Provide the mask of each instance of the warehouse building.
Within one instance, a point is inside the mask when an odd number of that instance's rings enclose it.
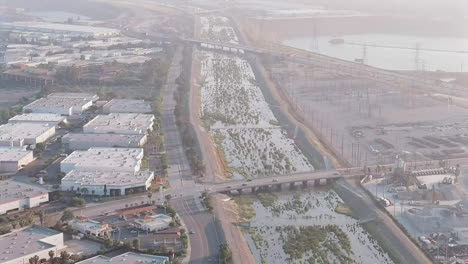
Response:
[[[67,122],[66,117],[60,115],[48,113],[26,113],[28,114],[23,114],[14,116],[14,117],[9,119],[8,123],[14,124],[15,123],[25,123],[44,124],[48,124],[49,126],[53,126],[58,129],[60,123],[65,123]]]
[[[60,165],[61,171],[65,173],[68,173],[73,170],[80,171],[107,171],[130,172],[135,172],[139,171],[144,154],[142,148],[91,148],[86,151],[75,151],[63,160]]]
[[[41,98],[25,106],[23,109],[25,112],[30,111],[33,113],[53,113],[53,114],[69,116],[74,115],[79,115],[92,106],[93,101],[89,99],[77,98],[71,98],[49,97]]]
[[[120,31],[116,29],[100,27],[95,27],[78,25],[64,24],[55,23],[39,22],[35,22],[30,21],[26,22],[0,23],[0,30],[5,31],[5,30],[21,32],[35,32],[56,34],[74,36],[103,38],[104,37],[112,37],[120,35]]]
[[[124,171],[84,171],[74,170],[65,175],[65,176],[61,181],[62,190],[67,191],[75,191],[85,195],[112,196],[118,196],[141,192],[146,192],[151,185],[151,183],[154,178],[154,173],[150,171],[140,171],[136,172]]]
[[[107,103],[103,106],[103,112],[107,114],[112,113],[151,113],[152,111],[150,103],[146,101],[142,100],[120,99],[113,99]]]
[[[153,128],[154,119],[155,119],[154,115],[146,114],[124,113],[112,113],[108,115],[99,115],[86,124],[83,128],[83,133],[104,133],[127,134],[147,134],[148,130],[152,132]]]
[[[49,201],[49,194],[47,190],[33,185],[12,180],[4,180],[0,182],[0,214],[4,214],[10,211],[19,210],[36,207],[40,205]]]
[[[44,142],[55,134],[55,127],[46,124],[24,123],[8,123],[0,126],[0,146],[15,147],[20,147],[25,145],[29,145],[34,146],[38,143]]]
[[[108,257],[100,255],[75,263],[78,264],[104,264],[115,263],[136,264],[140,264],[144,263],[153,264],[169,264],[169,258],[164,256],[159,256],[149,255],[131,252],[128,252],[114,257]]]
[[[93,147],[114,147],[133,148],[137,148],[141,147],[146,143],[147,139],[146,135],[115,134],[91,134],[71,133],[62,137],[62,142],[68,150],[86,150]]]
[[[30,263],[29,259],[37,255],[41,259],[49,259],[49,251],[53,251],[56,256],[60,256],[60,252],[64,247],[63,233],[48,228],[37,226],[32,226],[20,230],[16,230],[10,233],[0,236],[0,263],[5,264],[25,264]]]
[[[77,99],[90,100],[94,102],[96,102],[99,98],[100,97],[96,94],[90,93],[69,93],[63,92],[61,93],[52,93],[47,96],[49,98],[53,98],[72,99]]]
[[[0,148],[0,172],[4,172],[15,173],[30,163],[34,160],[33,153],[34,152],[26,150],[19,148]]]

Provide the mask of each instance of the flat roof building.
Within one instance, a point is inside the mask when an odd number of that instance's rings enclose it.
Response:
[[[0,147],[0,172],[8,172],[15,173],[30,163],[34,160],[33,151],[29,151],[21,148],[16,148]]]
[[[48,97],[46,98],[41,98],[27,105],[23,108],[25,112],[28,110],[34,113],[51,113],[59,115],[63,115],[67,116],[74,115],[80,115],[84,111],[91,107],[93,103],[92,99],[74,98]]]
[[[146,135],[117,134],[98,134],[90,133],[86,134],[76,133],[71,133],[62,137],[62,143],[65,144],[68,149],[73,150],[86,150],[93,147],[116,147],[133,148],[137,148],[141,147],[146,143],[147,139]]]
[[[95,221],[90,219],[86,217],[77,217],[74,219],[69,221],[67,225],[70,225],[72,229],[82,233],[83,234],[92,235],[98,237],[106,237],[109,235],[110,229],[109,225],[106,223]]]
[[[109,113],[151,113],[152,111],[150,103],[146,101],[142,100],[120,99],[113,99],[107,103],[103,106],[103,112],[108,114]]]
[[[147,130],[152,131],[153,127],[154,119],[155,119],[154,115],[146,114],[124,113],[112,113],[108,115],[99,115],[86,124],[83,128],[83,133],[104,133],[127,134],[147,134]]]
[[[0,146],[4,146],[11,147],[9,146],[20,147],[26,145],[33,145],[44,142],[55,134],[55,127],[46,124],[26,123],[9,123],[0,126]]]
[[[51,126],[56,126],[54,127],[58,128],[58,125],[62,122],[66,122],[66,117],[60,115],[48,113],[27,113],[25,114],[17,115],[12,118],[9,119],[8,123],[28,123],[47,124]]]
[[[43,203],[48,202],[49,200],[48,190],[37,186],[12,180],[4,180],[0,182],[0,214],[4,214],[10,211],[17,210],[21,210],[36,207]]]
[[[30,21],[26,22],[0,23],[0,30],[10,30],[28,32],[36,32],[57,34],[66,35],[88,37],[90,36],[95,37],[112,37],[120,35],[120,31],[116,29],[100,27],[95,27],[78,25],[64,24],[55,23],[39,22],[35,22]]]
[[[102,196],[106,195],[113,196],[119,196],[139,192],[145,192],[150,187],[154,177],[154,173],[150,171],[140,171],[136,172],[122,171],[86,171],[72,170],[61,180],[61,188],[65,191],[76,191],[85,195],[97,195]]]
[[[43,258],[48,259],[50,258],[48,254],[52,250],[55,254],[55,256],[59,256],[59,250],[64,249],[63,233],[48,228],[37,226],[32,226],[27,228],[19,230],[0,236],[0,263],[5,264],[22,264],[29,263],[30,258],[36,255],[41,259]]]
[[[155,215],[151,215],[143,217],[144,218],[137,219],[134,221],[136,226],[142,230],[151,232],[154,231],[158,231],[169,228],[172,221],[172,217],[162,214],[157,214]]]
[[[75,263],[78,264],[104,264],[115,263],[136,264],[140,264],[144,263],[153,264],[166,264],[170,262],[168,257],[143,254],[131,252],[128,252],[123,254],[113,257],[112,258],[100,255]]]
[[[110,171],[131,172],[135,172],[139,171],[142,159],[144,154],[142,148],[91,148],[86,151],[75,151],[63,160],[60,165],[61,171],[65,173],[68,173],[73,170],[82,171]]]
[[[94,102],[98,100],[99,98],[100,97],[96,94],[90,93],[72,93],[62,92],[60,93],[52,93],[47,96],[49,98],[54,98],[73,99],[77,99],[90,100]]]

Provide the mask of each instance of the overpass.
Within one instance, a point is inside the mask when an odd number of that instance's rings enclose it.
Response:
[[[452,85],[453,84],[437,83],[430,80],[426,80],[392,71],[382,69],[364,64],[352,62],[313,52],[278,44],[272,44],[270,48],[252,47],[240,44],[220,42],[205,40],[189,39],[185,38],[179,40],[198,45],[202,48],[210,50],[231,52],[237,54],[242,54],[246,52],[257,54],[268,54],[296,61],[305,64],[325,68],[333,72],[344,73],[355,77],[368,79],[393,85],[399,85],[418,88],[427,92],[428,90],[442,92],[440,89],[449,89],[452,94],[454,90],[466,94],[468,93],[464,87]],[[209,48],[205,47],[209,45]]]
[[[253,192],[260,190],[266,190],[275,188],[280,191],[284,185],[289,185],[290,187],[294,187],[299,184],[300,185],[307,186],[310,182],[317,186],[323,181],[330,183],[340,178],[359,178],[371,174],[377,175],[377,174],[385,172],[392,172],[395,166],[394,164],[387,164],[383,165],[376,165],[364,167],[360,167],[348,168],[324,171],[311,171],[284,175],[268,176],[259,178],[242,180],[238,180],[220,183],[205,185],[207,193],[229,193],[232,191],[236,191],[240,193],[244,190],[249,190]],[[458,158],[460,159],[438,160],[433,160],[417,162],[410,162],[406,163],[407,170],[411,171],[436,168],[445,167],[454,167],[457,165],[464,166],[468,166],[468,158]]]

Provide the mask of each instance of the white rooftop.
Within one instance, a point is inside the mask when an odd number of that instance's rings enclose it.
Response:
[[[94,34],[119,34],[120,32],[119,30],[110,28],[85,26],[65,24],[53,23],[27,21],[29,22],[0,23],[0,27],[12,27],[28,29],[40,31],[43,29],[58,31],[71,32],[85,33]]]
[[[59,115],[51,113],[29,113],[25,114],[17,115],[9,119],[9,121],[34,121],[41,122],[39,121],[48,122],[60,122],[66,119],[66,117]]]
[[[0,203],[6,203],[12,201],[23,199],[44,194],[49,192],[46,189],[25,183],[17,181],[11,180],[2,180],[0,183]]]
[[[75,99],[79,99],[90,100],[94,101],[99,99],[99,98],[96,94],[90,93],[72,93],[63,92],[59,93],[52,93],[47,96],[49,98],[56,98]]]
[[[126,172],[99,171],[75,171],[75,170],[68,173],[62,180],[62,181],[72,182],[76,185],[87,186],[98,186],[107,185],[107,187],[113,187],[135,185],[145,185],[148,179],[153,177],[154,173],[150,171]]]
[[[53,236],[61,233],[54,230],[48,228],[36,226],[32,226],[25,229],[20,230],[16,231],[0,236],[0,263],[7,262],[24,256],[31,255],[35,253],[56,246],[43,241],[41,241]]]
[[[112,100],[103,106],[104,110],[105,110],[111,113],[113,112],[116,113],[149,113],[152,111],[150,103],[146,101],[142,100],[120,99],[112,99]]]
[[[112,143],[118,146],[126,146],[130,147],[138,144],[146,135],[128,134],[105,134],[83,133],[69,133],[62,137],[62,143],[81,142],[99,142]]]
[[[0,162],[13,161],[17,161],[21,159],[27,155],[29,155],[32,151],[27,150],[19,148],[12,148],[0,147]]]
[[[26,123],[9,123],[0,126],[0,140],[6,141],[10,140],[19,140],[29,138],[36,138],[43,134],[52,127],[46,124]]]
[[[74,164],[74,168],[77,170],[88,171],[102,170],[118,171],[122,169],[130,169],[135,167],[143,157],[143,148],[91,148],[86,151],[75,151],[63,160],[60,164]]]
[[[91,101],[91,99],[75,98],[50,97],[45,97],[47,98],[41,98],[25,106],[24,108],[65,108],[78,107],[82,107]]]
[[[142,264],[146,263],[157,264],[165,264],[169,262],[169,258],[167,257],[142,254],[130,252],[129,252],[110,258],[102,255],[96,256],[89,259],[78,262],[75,264],[102,264],[115,263],[136,264]]]
[[[93,129],[93,133],[121,133],[144,134],[148,131],[146,130],[151,128],[154,119],[154,115],[146,114],[122,113],[112,113],[108,115],[99,115],[94,118],[83,127],[85,132],[89,129]]]

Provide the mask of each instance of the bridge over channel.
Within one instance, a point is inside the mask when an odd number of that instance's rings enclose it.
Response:
[[[310,183],[317,185],[321,184],[323,181],[330,183],[341,178],[358,178],[363,177],[368,174],[374,174],[385,172],[391,172],[394,168],[396,164],[387,164],[383,165],[368,166],[365,168],[359,167],[322,171],[314,171],[297,173],[285,175],[281,175],[243,180],[235,180],[227,182],[205,185],[207,193],[229,193],[233,191],[236,191],[240,193],[244,190],[249,190],[253,192],[260,190],[281,190],[286,185],[293,187],[299,184],[300,185],[306,186]],[[458,158],[460,159],[437,160],[414,162],[410,162],[406,163],[406,169],[410,171],[438,168],[443,167],[468,166],[468,158]]]

